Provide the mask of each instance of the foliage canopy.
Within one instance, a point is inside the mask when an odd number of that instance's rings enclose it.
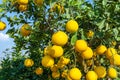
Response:
[[[88,46],[92,49],[94,54],[96,48],[100,45],[104,45],[108,48],[111,47],[116,48],[118,54],[120,54],[120,50],[119,46],[120,40],[120,19],[119,21],[120,15],[120,1],[118,0],[93,0],[93,4],[90,3],[84,0],[41,0],[39,1],[44,1],[38,4],[33,0],[29,0],[28,4],[27,5],[20,8],[19,7],[21,4],[18,3],[17,0],[3,0],[2,4],[0,4],[0,16],[1,22],[4,18],[7,20],[9,28],[6,34],[9,34],[10,37],[14,39],[15,44],[12,48],[12,52],[6,51],[5,50],[5,54],[11,53],[9,54],[13,56],[8,56],[3,59],[1,64],[0,75],[0,80],[41,80],[53,80],[54,77],[52,77],[52,71],[48,68],[42,66],[41,61],[44,55],[44,49],[45,47],[54,45],[51,40],[52,35],[57,31],[61,31],[66,32],[64,33],[68,35],[68,42],[63,46],[64,50],[64,54],[63,56],[70,59],[70,61],[68,65],[61,69],[59,69],[59,72],[62,73],[62,71],[67,69],[68,70],[72,68],[73,67],[77,67],[81,70],[82,74],[82,76],[81,80],[85,80],[85,75],[89,70],[93,70],[94,66],[99,66],[99,65],[103,66],[107,69],[111,66],[118,70],[119,72],[119,66],[113,64],[111,65],[109,61],[104,55],[100,55],[94,56],[94,58],[87,60],[81,59],[80,54],[74,50],[74,46],[77,40],[81,39],[86,41]],[[75,20],[78,24],[79,25],[79,29],[75,32],[71,33],[66,31],[66,23],[71,20]],[[21,35],[21,26],[23,25],[25,24],[29,25],[29,27],[24,29],[31,31],[29,35],[25,36]],[[34,65],[32,67],[28,67],[24,66],[24,61],[26,58],[30,58],[34,61]],[[36,75],[34,70],[39,67],[43,68],[43,73],[40,75]],[[65,78],[60,77],[54,78],[57,80],[65,80]],[[55,58],[54,60],[56,64],[61,58]],[[92,65],[88,66],[87,62],[91,61],[92,59]],[[88,32],[90,32],[91,37],[87,36]],[[109,77],[108,78],[107,76],[102,79],[108,79]],[[119,74],[117,79],[119,80],[120,75]]]

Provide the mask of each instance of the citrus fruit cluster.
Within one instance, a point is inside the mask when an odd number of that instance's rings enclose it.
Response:
[[[26,11],[28,7],[28,4],[29,0],[17,0],[17,2],[19,5],[18,4],[18,9],[21,11]]]
[[[29,0],[17,0],[18,6],[17,6],[20,12],[21,11],[22,12],[27,10],[28,8],[28,6]],[[34,3],[39,6],[41,6],[43,4],[44,0],[34,0]]]
[[[65,47],[68,45],[70,36],[65,32],[61,30],[54,32],[52,36],[51,37],[51,44],[48,45],[44,48],[43,53],[44,53],[42,58],[41,61],[41,67],[36,68],[35,71],[36,75],[42,75],[42,74],[44,71],[43,67],[50,70],[52,78],[57,79],[58,79],[61,77],[68,80],[79,80],[83,77],[87,78],[85,79],[88,80],[95,80],[104,78],[107,76],[111,78],[117,78],[118,74],[116,68],[115,70],[114,65],[119,67],[120,63],[120,59],[119,61],[120,56],[115,49],[111,47],[107,48],[106,46],[101,44],[102,45],[97,46],[96,49],[93,49],[93,48],[89,46],[89,44],[86,40],[82,39],[80,39],[76,40],[74,45],[72,47],[71,51],[66,51]],[[68,33],[74,33],[78,31],[79,27],[78,23],[74,20],[68,20],[70,21],[66,22],[66,26],[65,28]],[[24,36],[28,36],[30,33],[31,32],[24,28],[26,28],[30,25],[26,24],[21,27],[21,34]],[[26,59],[23,64],[27,67],[32,67],[34,63],[34,61],[30,59]],[[100,62],[101,56],[103,60],[104,61],[108,61],[108,64],[113,66],[108,67],[104,67],[107,65],[105,64],[104,66],[103,62]],[[90,30],[88,36],[90,38],[95,34]],[[73,54],[71,54],[73,51],[74,56],[75,57],[71,56]],[[67,55],[65,54],[68,52],[69,52]],[[82,66],[75,65],[78,64]],[[72,59],[70,58],[72,57]]]
[[[50,39],[49,42],[42,47],[40,53],[39,51],[37,55],[32,52],[29,57],[25,59],[23,64],[25,69],[26,67],[29,71],[29,69],[38,76],[40,77],[47,73],[47,78],[51,77],[52,79],[63,80],[92,80],[109,79],[109,78],[113,79],[118,77],[118,72],[116,67],[120,66],[120,55],[115,48],[116,42],[114,41],[109,44],[114,45],[112,46],[108,46],[101,40],[101,44],[95,44],[93,47],[94,42],[92,42],[92,38],[93,40],[96,36],[96,40],[93,41],[97,41],[96,33],[94,33],[95,30],[90,28],[86,28],[85,31],[79,28],[80,24],[76,21],[80,20],[76,18],[75,19],[71,18],[66,18],[70,20],[67,21],[65,20],[62,22],[66,21],[65,25],[61,28],[59,29],[55,29],[51,28],[52,20],[50,24],[48,19],[48,22],[47,19],[48,18],[52,19],[52,17],[59,18],[59,19],[64,18],[60,16],[62,16],[66,17],[64,13],[68,14],[72,12],[70,11],[62,5],[65,5],[58,2],[54,2],[48,6],[45,2],[45,5],[43,0],[17,0],[17,9],[22,12],[26,11],[27,12],[26,10],[30,9],[31,5],[35,7],[31,8],[39,11],[39,10],[45,9],[44,8],[40,6],[44,5],[44,7],[50,8],[43,11],[46,12],[50,12],[44,14],[45,18],[41,17],[40,21],[36,20],[34,21],[38,21],[31,24],[35,24],[33,27],[28,24],[27,21],[21,27],[19,31],[22,36],[21,38],[24,38],[25,41],[27,36],[27,41],[24,42],[28,43],[28,44],[32,42],[32,41],[28,39],[36,39],[36,35],[38,34],[33,31],[37,32],[36,27],[37,23],[43,22],[45,23],[38,25],[44,27],[51,30],[51,35],[49,36],[47,32],[47,35],[46,33],[42,35],[45,39],[46,35],[48,36],[50,37],[46,39]],[[4,30],[6,28],[6,24],[4,22],[0,21],[0,30]],[[86,34],[85,38],[79,37],[83,35]],[[34,15],[36,16],[37,13],[38,16],[38,12],[37,11]],[[45,29],[40,31],[42,32],[43,31],[48,31]],[[71,14],[66,16],[71,16],[75,16]],[[84,32],[86,31],[87,32],[82,34],[82,30]],[[38,41],[39,45],[43,43],[39,43],[40,39]],[[32,54],[36,55],[34,56],[31,57]],[[72,9],[73,5],[69,8]],[[40,54],[40,57],[36,56]],[[32,4],[28,4],[32,2]],[[74,3],[70,3],[71,5]],[[43,21],[41,20],[45,20],[45,22]],[[68,3],[69,5],[69,2],[65,2]],[[34,9],[37,8],[38,6],[38,9]],[[55,17],[57,16],[59,16],[59,17]],[[38,32],[40,32],[39,29]],[[92,43],[90,43],[91,40]],[[45,27],[48,26],[50,27]],[[32,35],[30,34],[33,33]],[[49,4],[49,0],[48,3]]]
[[[106,57],[103,59],[108,60],[109,60],[110,64],[111,65],[115,65],[119,66],[120,65],[119,62],[120,64],[119,57],[120,55],[116,53],[118,52],[113,48],[112,47],[108,48],[107,47],[103,45],[99,45],[95,50],[93,50],[89,47],[88,47],[87,43],[88,44],[85,40],[77,40],[75,44],[75,50],[79,53],[77,53],[80,59],[81,56],[84,62],[85,60],[88,68],[90,68],[88,67],[93,65],[94,67],[92,71],[88,69],[88,71],[86,73],[86,79],[89,80],[96,80],[101,78],[105,78],[108,73],[108,76],[111,78],[117,78],[117,72],[115,68],[111,67],[107,68],[109,69],[107,71],[106,68],[103,66],[99,66],[101,65],[100,61],[99,64],[97,64],[95,63],[96,59],[100,57],[101,56]],[[79,62],[82,62],[79,60],[78,58]],[[112,75],[114,76],[111,76]]]

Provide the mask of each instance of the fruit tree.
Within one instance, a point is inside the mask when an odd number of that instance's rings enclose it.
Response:
[[[0,75],[0,80],[114,80],[120,80],[120,0],[93,0],[91,4],[89,1],[83,0],[2,0],[2,2],[0,5],[0,31],[7,29],[6,35],[7,34],[14,39],[15,44],[10,51],[8,50],[4,51],[4,54],[10,54],[4,58],[1,62]]]

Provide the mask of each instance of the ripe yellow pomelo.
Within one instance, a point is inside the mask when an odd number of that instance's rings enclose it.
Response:
[[[54,45],[51,47],[50,54],[51,56],[55,58],[62,56],[64,52],[63,48],[60,46]]]
[[[108,48],[105,53],[107,58],[109,59],[110,58],[116,54],[117,54],[117,51],[113,48]]]
[[[98,78],[97,74],[93,71],[88,71],[86,75],[86,80],[97,80]]]
[[[113,65],[115,65],[120,66],[120,55],[118,54],[113,55],[110,59],[110,63]]]
[[[35,69],[35,72],[38,76],[39,75],[43,73],[43,69],[39,67]]]
[[[89,59],[93,57],[93,52],[91,48],[89,47],[87,47],[87,49],[81,53],[82,58],[85,59]]]
[[[69,77],[74,80],[78,80],[81,79],[82,75],[81,71],[77,68],[74,68],[70,69],[69,73]]]
[[[117,78],[118,74],[117,75],[117,70],[114,68],[110,67],[108,70],[108,76],[111,78]]]
[[[31,59],[25,59],[24,64],[24,66],[28,67],[32,67],[34,65],[34,61]]]
[[[73,33],[77,31],[79,27],[78,23],[74,20],[71,20],[67,22],[66,25],[66,30],[71,33]]]
[[[106,46],[102,45],[98,46],[96,49],[96,53],[100,55],[104,54],[107,49]]]
[[[88,46],[87,47],[87,42],[84,40],[77,40],[75,44],[75,49],[76,51],[81,52],[86,50]]]
[[[20,32],[22,36],[26,36],[30,35],[31,31],[31,27],[27,24],[25,24],[20,28]]]
[[[27,5],[19,5],[19,11],[26,11],[27,9]]]
[[[48,46],[44,48],[44,55],[50,55],[51,47],[53,46]]]
[[[4,30],[6,28],[6,24],[2,21],[0,21],[0,31]]]
[[[100,78],[104,78],[106,75],[106,68],[102,66],[99,66],[95,67],[94,71],[97,73],[99,79]]]
[[[43,4],[44,0],[34,0],[35,4],[39,6],[41,6]]]
[[[17,0],[18,4],[27,5],[29,0]]]
[[[63,46],[68,42],[68,37],[66,33],[62,31],[57,31],[59,32],[55,32],[52,36],[52,43],[56,45]]]
[[[42,66],[46,67],[50,67],[54,65],[54,60],[51,56],[47,55],[45,55],[42,59],[41,64],[42,62]]]

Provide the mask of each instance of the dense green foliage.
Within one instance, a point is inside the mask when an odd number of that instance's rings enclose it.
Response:
[[[66,66],[68,67],[68,70],[72,64],[77,62],[74,62],[74,58],[72,53],[76,53],[70,48],[72,48],[74,44],[77,39],[82,39],[86,40],[89,44],[89,45],[93,50],[98,46],[101,44],[105,45],[107,47],[113,47],[117,49],[118,53],[119,54],[120,54],[120,50],[119,46],[120,40],[120,1],[118,0],[93,0],[93,4],[90,3],[84,0],[44,0],[44,4],[41,6],[36,5],[33,0],[29,0],[28,6],[27,10],[22,12],[18,9],[18,5],[17,0],[3,0],[2,4],[0,4],[0,18],[6,18],[7,22],[10,27],[6,34],[9,34],[10,37],[14,39],[15,44],[12,49],[12,52],[8,53],[10,52],[5,51],[6,54],[10,53],[10,56],[6,57],[2,60],[0,72],[0,80],[54,80],[51,76],[51,71],[48,69],[41,66],[41,60],[43,56],[43,52],[44,48],[48,45],[52,45],[51,38],[52,34],[57,31],[60,30],[64,31],[69,35],[69,41],[64,47],[64,52],[66,53],[65,57],[70,52],[69,57],[71,60],[70,65]],[[65,31],[66,22],[72,19],[73,19],[77,21],[79,25],[79,29],[78,32],[74,33],[69,33]],[[28,24],[32,27],[32,31],[30,35],[26,37],[20,35],[20,26],[26,23]],[[29,58],[33,59],[34,63],[34,67],[27,68],[24,66],[24,62],[25,58]],[[107,59],[106,61],[104,56],[99,56],[98,60],[99,60],[100,65],[104,65],[107,69],[110,65],[108,60]],[[64,11],[62,14],[62,10],[51,11],[50,9],[54,6],[55,3],[59,3],[64,7]],[[36,75],[34,72],[35,68],[38,68],[36,67],[41,67],[45,70],[44,71],[42,75]],[[91,30],[94,32],[94,36],[92,38],[88,38],[85,34],[89,31],[87,30]],[[113,45],[111,41],[115,41],[118,45]],[[118,66],[115,66],[119,73],[120,70]],[[106,80],[109,78],[107,77],[104,78],[99,80]],[[64,79],[60,77],[60,78],[55,80],[64,80]],[[114,80],[119,80],[120,75],[119,74],[117,79]],[[85,73],[83,69],[83,77],[86,72]],[[81,80],[85,80],[84,76]],[[77,64],[78,67],[81,64]],[[85,65],[84,68],[85,70]]]

